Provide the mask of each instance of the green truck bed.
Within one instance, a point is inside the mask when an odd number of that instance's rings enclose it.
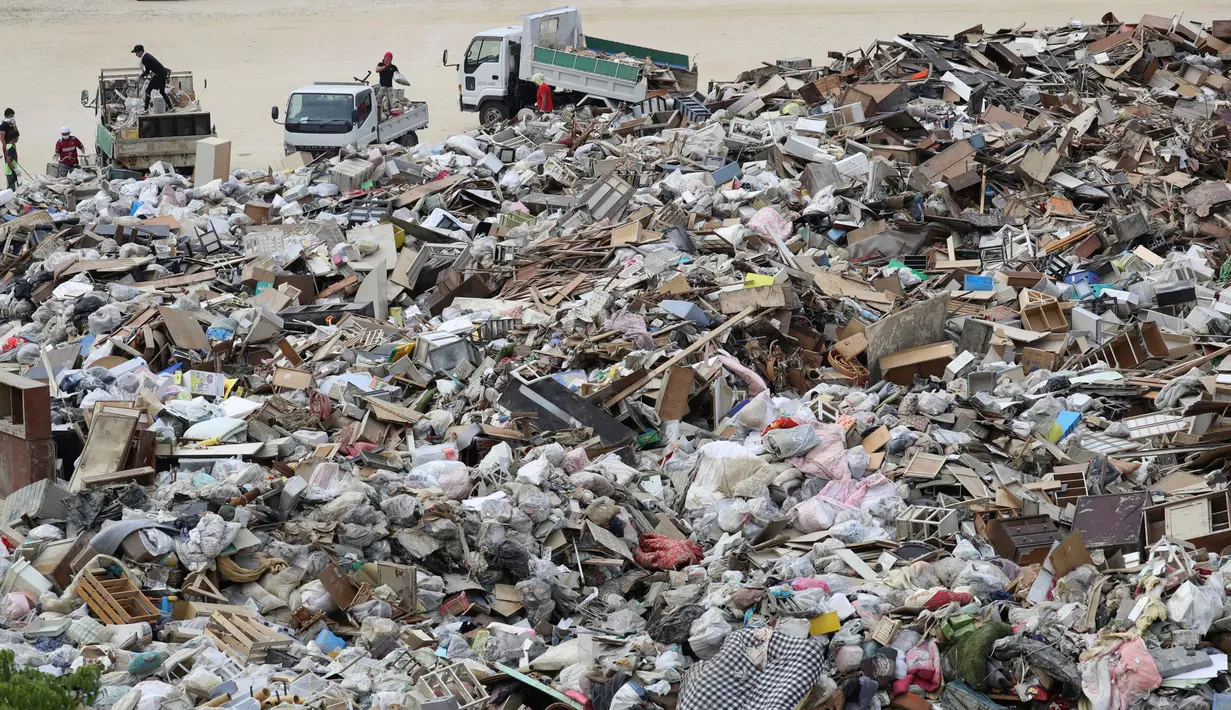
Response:
[[[587,35],[585,39],[587,49],[602,52],[606,54],[623,54],[642,59],[649,59],[657,64],[679,69],[687,69],[691,67],[690,57],[687,55],[599,38]]]
[[[533,49],[533,60],[538,63],[546,64],[563,69],[573,70],[633,83],[639,82],[640,76],[639,67],[537,46]]]

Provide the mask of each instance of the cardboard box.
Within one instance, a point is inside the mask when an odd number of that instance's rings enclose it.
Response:
[[[225,384],[225,374],[219,373],[191,370],[182,374],[181,379],[181,386],[185,387],[194,395],[220,397],[224,394]]]
[[[885,380],[905,386],[911,384],[915,375],[923,377],[943,377],[946,365],[957,355],[953,342],[943,342],[924,345],[889,354],[880,358],[880,369]]]
[[[244,211],[245,215],[252,219],[255,224],[260,225],[268,222],[271,205],[263,202],[249,202],[245,204]]]
[[[1059,365],[1059,358],[1057,354],[1046,350],[1028,347],[1023,349],[1019,365],[1020,364],[1025,372],[1029,373],[1037,369],[1043,369],[1049,371],[1055,371]]]
[[[254,287],[260,283],[274,284],[276,276],[273,271],[250,264],[244,267],[242,271],[241,278],[243,285]]]

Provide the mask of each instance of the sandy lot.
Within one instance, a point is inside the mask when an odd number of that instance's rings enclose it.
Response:
[[[443,49],[458,58],[476,31],[515,23],[519,14],[551,7],[552,3],[513,0],[1,0],[4,54],[0,67],[0,102],[17,110],[26,166],[39,168],[50,158],[59,127],[66,123],[91,147],[95,130],[93,114],[78,103],[81,89],[94,90],[99,68],[136,66],[130,47],[139,42],[173,70],[192,70],[198,82],[208,81],[201,103],[211,112],[219,136],[233,140],[233,162],[240,166],[261,167],[281,156],[281,129],[268,118],[271,105],[283,106],[290,89],[319,80],[346,80],[362,75],[388,50],[413,84],[408,93],[429,103],[433,122],[421,138],[434,139],[475,126],[475,116],[457,111],[457,72],[439,66]],[[822,62],[827,51],[852,49],[899,32],[931,32],[949,34],[981,22],[988,28],[1056,25],[1073,19],[1096,21],[1109,9],[1125,20],[1180,10],[1193,20],[1226,16],[1226,4],[1200,0],[1177,5],[1154,2],[1011,1],[947,2],[752,0],[603,0],[579,3],[587,30],[594,35],[687,53],[697,58],[703,81],[730,78],[759,62],[804,55]]]

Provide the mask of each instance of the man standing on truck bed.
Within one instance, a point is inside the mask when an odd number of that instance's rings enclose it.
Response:
[[[145,52],[143,45],[138,44],[134,46],[132,53],[137,56],[141,63],[143,70],[143,76],[149,73],[150,79],[145,91],[144,100],[144,107],[146,112],[150,110],[152,92],[157,91],[162,95],[167,110],[170,111],[174,106],[166,91],[168,72],[164,65],[152,55]]]
[[[399,71],[397,66],[393,63],[393,56],[392,52],[386,52],[382,60],[376,67],[379,79],[377,93],[379,103],[386,117],[390,116],[392,107],[391,94],[395,74]]]

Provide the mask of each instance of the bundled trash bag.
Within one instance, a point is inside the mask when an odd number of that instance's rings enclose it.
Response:
[[[1144,642],[1140,637],[1132,638],[1119,637],[1106,630],[1095,644],[1082,653],[1080,662],[1082,691],[1093,710],[1126,710],[1162,684],[1162,678]]]
[[[703,553],[701,546],[690,540],[678,540],[656,533],[647,533],[640,537],[637,549],[634,554],[637,563],[647,568],[661,570],[676,570],[688,565],[696,564],[701,561]]]

